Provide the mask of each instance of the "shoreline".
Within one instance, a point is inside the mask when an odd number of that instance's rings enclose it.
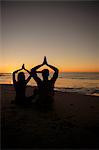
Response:
[[[62,93],[71,93],[71,94],[89,95],[89,96],[95,96],[98,97],[99,96],[99,90],[94,90],[94,88],[83,88],[83,87],[82,88],[72,88],[72,87],[56,87],[54,88],[54,91],[56,91],[56,92],[62,92]],[[0,86],[13,86],[13,84],[0,84]],[[34,89],[34,87],[38,87],[35,84],[33,87],[32,85],[27,85],[27,87],[30,87]],[[98,92],[95,92],[95,91],[98,91]],[[92,90],[93,90],[93,91]],[[94,91],[94,92],[93,92]]]
[[[55,91],[55,93],[54,102],[51,110],[43,110],[38,107],[34,105],[30,105],[25,107],[23,106],[18,106],[14,104],[11,104],[11,100],[14,100],[15,94],[14,88],[13,85],[3,84],[4,85],[0,85],[1,103],[1,143],[2,143],[1,147],[6,149],[9,148],[15,149],[16,148],[28,148],[26,149],[33,148],[99,148],[99,102],[98,97],[94,96],[84,95],[76,93],[65,93],[57,91]],[[27,96],[31,95],[33,91],[33,87],[29,86],[27,88]]]

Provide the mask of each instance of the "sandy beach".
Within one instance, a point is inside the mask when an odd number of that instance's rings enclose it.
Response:
[[[99,97],[93,96],[83,95],[75,93],[65,93],[57,91],[55,91],[55,96],[53,105],[51,109],[45,110],[41,109],[35,105],[33,104],[23,107],[25,106],[18,106],[11,102],[15,97],[15,92],[13,86],[14,85],[10,85],[2,84],[1,86],[0,84],[1,114],[1,143],[2,148],[6,149],[9,148],[15,149],[16,148],[24,149],[35,148],[99,148]],[[29,96],[33,93],[33,87],[28,86],[27,88],[26,95]]]

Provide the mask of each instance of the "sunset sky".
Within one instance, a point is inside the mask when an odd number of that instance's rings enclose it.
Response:
[[[17,2],[7,2],[3,2],[1,6],[2,9],[1,14],[1,19],[0,24],[2,33],[1,36],[1,41],[2,45],[0,48],[0,72],[12,72],[17,69],[20,68],[23,63],[25,63],[26,69],[30,69],[36,65],[42,63],[44,55],[48,57],[48,63],[52,64],[58,67],[60,71],[99,71],[99,17],[98,19],[99,13],[99,6],[94,2],[40,2],[27,1]]]

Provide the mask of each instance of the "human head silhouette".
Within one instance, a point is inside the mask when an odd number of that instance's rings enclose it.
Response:
[[[24,72],[19,72],[18,75],[18,81],[25,81],[25,76]]]
[[[47,69],[43,69],[42,72],[43,79],[48,79],[49,74],[49,70]]]

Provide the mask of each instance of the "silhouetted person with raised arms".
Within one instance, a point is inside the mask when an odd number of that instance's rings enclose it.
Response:
[[[53,66],[48,64],[45,56],[44,59],[44,60],[42,64],[41,65],[37,65],[37,66],[31,69],[32,76],[36,82],[37,84],[38,90],[37,94],[38,92],[39,99],[38,97],[38,102],[43,103],[45,103],[53,101],[54,91],[54,86],[55,82],[58,77],[58,70],[57,68]],[[54,72],[53,76],[49,81],[48,77],[49,75],[49,71],[48,69],[44,69],[41,71],[43,79],[42,81],[37,75],[37,72],[40,72],[36,70],[38,69],[44,65],[47,65],[49,67],[53,70],[54,70]]]
[[[26,102],[28,102],[29,99],[25,96],[26,86],[30,79],[31,79],[31,75],[29,75],[30,76],[26,79],[25,80],[25,76],[24,72],[20,72],[18,71],[24,70],[28,72],[30,74],[30,73],[26,68],[25,70],[24,64],[23,64],[21,69],[17,70],[13,72],[13,84],[15,88],[16,94],[15,102],[18,104],[22,104]],[[18,75],[17,82],[16,79],[15,74],[17,74],[15,73],[19,72]]]

